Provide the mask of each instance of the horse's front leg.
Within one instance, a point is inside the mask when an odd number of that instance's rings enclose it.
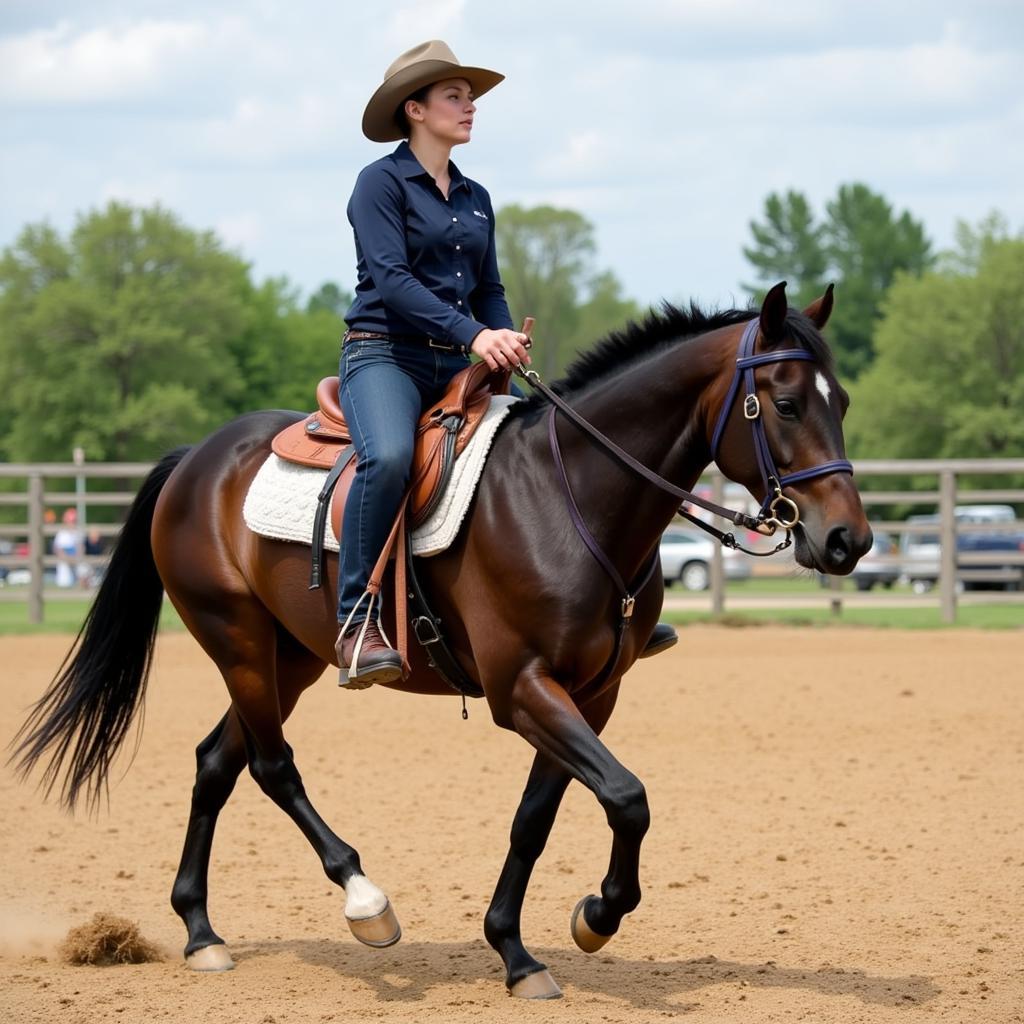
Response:
[[[640,847],[651,822],[644,785],[615,759],[598,737],[614,705],[618,687],[613,687],[582,712],[558,681],[539,668],[529,667],[514,685],[508,709],[511,724],[545,759],[592,790],[604,810],[614,838],[610,866],[601,887],[601,895],[582,900],[573,916],[572,929],[577,945],[589,952],[597,950],[617,931],[624,915],[635,909],[640,900],[639,869]]]
[[[526,949],[521,938],[521,913],[526,891],[534,865],[544,849],[564,793],[571,777],[562,767],[538,753],[535,757],[526,787],[512,825],[509,850],[484,922],[485,938],[501,957],[506,969],[506,984],[512,994],[526,998],[558,998],[562,993],[544,965],[533,958]]]

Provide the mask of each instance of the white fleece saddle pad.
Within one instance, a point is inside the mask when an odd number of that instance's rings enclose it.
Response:
[[[250,486],[243,507],[244,520],[249,529],[261,536],[311,545],[317,500],[328,471],[288,463],[272,453],[261,467]],[[469,443],[455,462],[448,485],[431,516],[411,534],[412,554],[423,556],[437,554],[447,549],[457,536],[480,478],[496,432],[518,398],[498,394],[492,398],[490,405]],[[339,551],[339,545],[328,520],[324,543],[326,550]]]

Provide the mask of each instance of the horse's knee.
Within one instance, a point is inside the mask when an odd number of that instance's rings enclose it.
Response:
[[[650,812],[645,787],[635,776],[629,775],[602,795],[602,803],[605,808],[609,825],[616,834],[625,839],[639,842],[650,828]]]
[[[304,788],[299,773],[291,758],[285,755],[270,757],[256,755],[250,759],[249,766],[250,773],[263,792],[277,804],[287,806],[304,796]]]

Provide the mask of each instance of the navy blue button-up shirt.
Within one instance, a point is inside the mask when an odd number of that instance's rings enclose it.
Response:
[[[351,329],[409,336],[425,336],[466,348],[483,328],[513,328],[499,273],[495,251],[495,220],[490,198],[484,187],[462,175],[453,162],[448,164],[451,181],[447,200],[405,141],[392,153],[365,167],[359,175],[346,212],[355,234],[358,280],[354,301],[344,318]]]

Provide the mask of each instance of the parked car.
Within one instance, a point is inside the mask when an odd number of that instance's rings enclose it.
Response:
[[[876,530],[874,534],[872,548],[861,558],[850,577],[859,591],[869,591],[876,585],[891,588],[900,577],[900,568],[894,557],[898,551],[895,541],[889,534]]]
[[[1024,533],[1003,526],[1015,522],[1015,510],[1010,505],[967,505],[955,507],[956,524],[992,524],[992,532],[957,534],[957,555],[992,553],[992,560],[983,565],[958,561],[958,570],[990,577],[986,580],[965,580],[964,587],[991,585],[1002,586],[1008,589],[1019,589],[1024,575],[1024,565],[999,562],[999,553],[1004,552],[1014,554],[1024,553]],[[934,526],[935,532],[909,532],[901,535],[899,572],[918,593],[926,592],[936,584],[939,574],[941,548],[939,534],[940,517],[936,514],[909,516],[906,523]]]
[[[660,545],[660,554],[664,579],[667,587],[678,581],[689,591],[701,591],[709,588],[711,576],[711,562],[717,541],[694,528],[671,526],[664,532]],[[751,574],[750,560],[741,552],[723,547],[723,562],[725,577],[729,580],[740,580],[749,578]]]

